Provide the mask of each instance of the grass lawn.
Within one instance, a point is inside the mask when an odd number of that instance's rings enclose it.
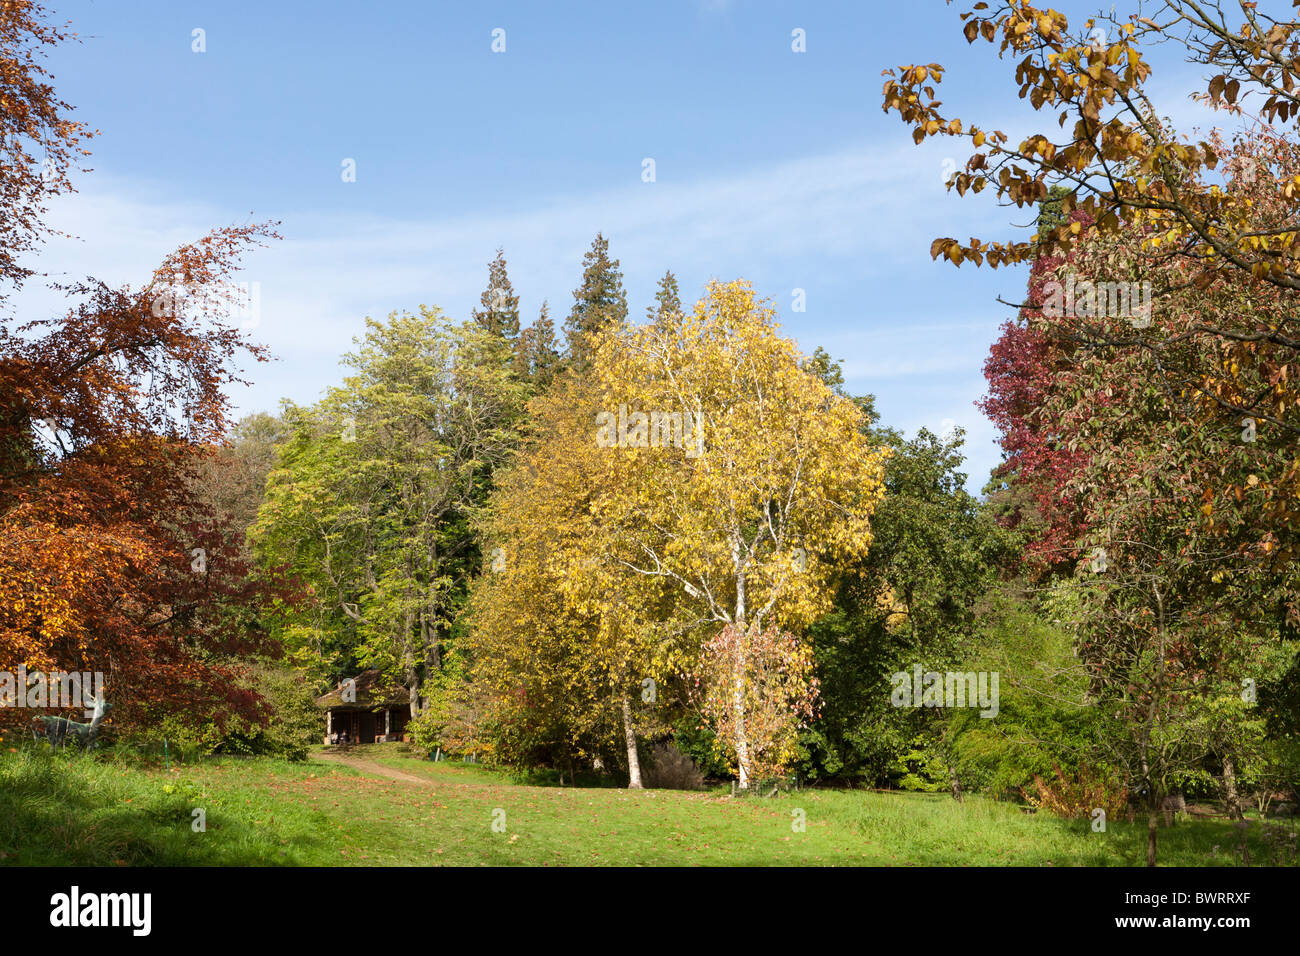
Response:
[[[1112,821],[1107,833],[1092,833],[1087,821],[1067,821],[1026,813],[1014,805],[971,796],[960,806],[946,796],[811,789],[770,798],[733,799],[726,790],[696,793],[532,786],[514,781],[505,773],[453,762],[433,763],[402,752],[402,744],[353,749],[369,768],[313,759],[299,764],[263,758],[219,758],[165,770],[27,748],[0,753],[0,865],[757,865],[1137,865],[1144,860],[1145,827]],[[1160,830],[1160,862],[1171,865],[1235,865],[1236,833],[1227,821],[1195,820]],[[1257,824],[1251,826],[1251,859],[1261,863],[1270,859]],[[192,831],[192,810],[206,811],[206,832]],[[791,829],[800,812],[807,825],[801,833]],[[504,832],[494,832],[493,819],[504,822]],[[406,779],[378,776],[383,768]]]

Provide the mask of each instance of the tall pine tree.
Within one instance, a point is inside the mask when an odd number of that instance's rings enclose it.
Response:
[[[574,293],[574,304],[565,324],[565,330],[570,361],[577,368],[585,368],[591,349],[591,338],[599,331],[612,324],[623,325],[627,318],[627,301],[618,260],[611,260],[608,255],[608,241],[598,232],[590,250],[584,255],[582,284]]]
[[[676,278],[669,269],[660,280],[654,299],[654,304],[647,307],[647,319],[653,323],[660,322],[667,316],[679,314],[681,310],[681,304],[678,284]]]
[[[530,381],[539,389],[546,388],[552,380],[560,361],[553,323],[549,316],[548,302],[543,301],[538,319],[520,333],[515,368],[517,377]]]
[[[515,345],[520,332],[519,311],[519,299],[514,293],[508,274],[503,249],[499,248],[494,259],[489,264],[489,282],[480,299],[481,307],[472,311],[472,317],[481,327]]]

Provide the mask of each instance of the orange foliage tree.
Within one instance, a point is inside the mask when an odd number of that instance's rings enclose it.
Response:
[[[228,279],[248,245],[275,235],[273,223],[221,228],[167,256],[143,288],[114,288],[94,279],[53,286],[70,299],[65,315],[13,323],[14,315],[0,313],[0,671],[103,671],[116,719],[139,723],[175,713],[218,724],[233,714],[256,719],[263,710],[259,698],[242,689],[233,656],[250,649],[249,629],[229,608],[253,597],[235,533],[210,516],[199,495],[198,468],[223,438],[228,402],[224,388],[239,379],[238,355],[264,360],[265,352],[225,318],[236,294]],[[61,186],[87,130],[66,117],[68,106],[57,99],[37,61],[40,50],[67,37],[43,23],[41,7],[20,1],[0,4],[0,286],[0,305],[36,271],[18,259],[51,231],[42,225],[43,199]],[[3,709],[0,719],[30,718],[30,714]]]

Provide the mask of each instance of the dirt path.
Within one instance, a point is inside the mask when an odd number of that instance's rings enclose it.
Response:
[[[312,754],[312,759],[348,766],[375,775],[398,781],[425,786],[433,786],[433,781],[388,767],[359,755],[335,751],[336,752],[320,752]]]

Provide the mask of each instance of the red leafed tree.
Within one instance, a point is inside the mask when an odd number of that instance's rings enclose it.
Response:
[[[148,719],[173,711],[219,722],[227,712],[256,717],[256,699],[241,690],[226,660],[250,647],[229,606],[252,596],[234,530],[212,519],[195,489],[198,469],[225,431],[226,385],[237,380],[236,356],[240,351],[260,359],[264,352],[214,314],[225,279],[243,245],[272,232],[265,225],[224,229],[171,255],[143,290],[112,289],[101,283],[86,282],[67,290],[80,300],[61,319],[33,321],[0,336],[0,661],[13,668],[105,671],[117,719]],[[192,292],[173,299],[161,283],[174,273],[184,276]]]
[[[978,406],[999,430],[1004,459],[993,475],[1013,489],[1014,504],[1005,517],[1009,524],[1029,523],[1035,532],[1026,546],[1031,560],[1039,571],[1069,561],[1074,555],[1074,545],[1083,529],[1083,518],[1068,485],[1085,461],[1085,457],[1070,450],[1063,439],[1064,432],[1046,420],[1045,400],[1052,388],[1060,388],[1070,373],[1072,344],[1049,336],[1040,323],[1032,324],[1030,320],[1041,317],[1038,309],[1026,305],[1017,320],[1006,321],[985,362],[984,373],[990,388]],[[1031,265],[1027,303],[1044,303],[1049,295],[1044,288],[1064,260],[1059,256],[1042,256]],[[1070,219],[1082,219],[1084,214],[1075,212]]]
[[[275,235],[273,223],[222,228],[168,256],[143,288],[114,288],[94,279],[58,286],[70,301],[62,317],[26,321],[10,329],[11,317],[0,315],[0,669],[102,671],[116,720],[147,721],[170,713],[187,714],[195,722],[221,722],[230,714],[257,719],[262,701],[241,688],[235,662],[257,634],[233,611],[257,587],[241,564],[238,535],[206,508],[199,491],[198,471],[226,430],[227,385],[240,380],[239,356],[265,359],[264,348],[249,341],[227,318],[234,287],[228,281],[244,248]],[[0,234],[0,300],[36,272],[18,258],[39,246],[43,195],[64,177],[84,128],[70,121],[37,65],[39,50],[66,37],[42,24],[42,9],[30,2],[0,3]],[[0,718],[31,717],[3,708]]]

